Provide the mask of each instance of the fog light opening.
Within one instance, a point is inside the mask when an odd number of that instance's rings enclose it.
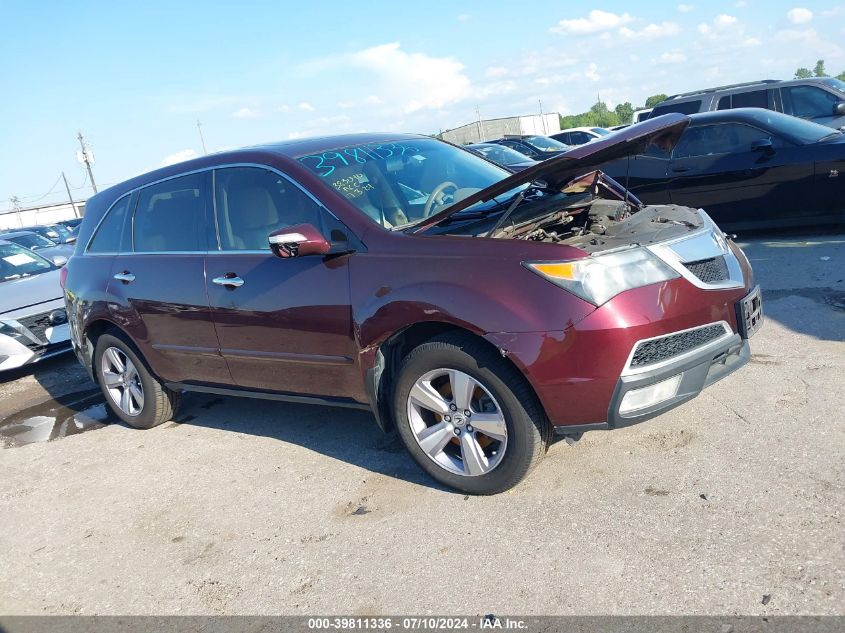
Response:
[[[619,408],[619,413],[623,415],[629,413],[645,409],[670,399],[676,396],[682,379],[682,374],[680,374],[649,386],[629,391],[624,396]]]

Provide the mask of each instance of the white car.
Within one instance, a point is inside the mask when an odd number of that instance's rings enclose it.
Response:
[[[582,145],[586,143],[610,134],[610,131],[601,127],[577,127],[565,129],[558,133],[552,135],[552,138],[568,145]]]
[[[644,121],[648,119],[651,113],[653,108],[643,108],[645,109],[640,109],[633,112],[631,124],[635,124]]]
[[[0,371],[16,368],[71,350],[68,321],[60,281],[60,266],[66,262],[65,257],[58,257],[51,261],[32,251],[11,242],[0,240]]]

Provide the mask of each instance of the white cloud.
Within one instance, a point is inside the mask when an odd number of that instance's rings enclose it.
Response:
[[[600,76],[597,71],[597,65],[594,63],[590,63],[586,70],[584,72],[584,76],[593,81],[596,82],[600,81]]]
[[[471,20],[472,16],[469,14],[464,13],[457,16],[457,20],[460,22],[466,22],[470,20]]]
[[[355,103],[351,101],[338,101],[337,103],[336,101],[336,106],[341,109],[351,109],[355,107]]]
[[[500,66],[496,66],[492,67],[488,67],[485,71],[484,76],[488,78],[494,78],[501,77],[505,76],[509,74],[509,70],[507,68]]]
[[[235,118],[247,119],[259,117],[259,111],[246,107],[239,108],[239,110],[232,112],[231,116]]]
[[[720,14],[715,18],[714,23],[717,27],[726,27],[737,23],[737,18],[733,16],[726,14]]]
[[[735,4],[735,7],[739,8],[743,8],[747,6],[747,4],[746,0],[737,0]]]
[[[694,10],[694,6],[689,4],[680,4],[676,7],[679,12],[686,13],[690,12]]]
[[[634,39],[644,41],[677,35],[681,30],[678,24],[671,22],[663,22],[659,24],[653,23],[647,25],[641,29],[635,30],[628,27],[623,27],[618,30],[619,35],[625,39]]]
[[[375,95],[368,95],[364,100],[365,103],[369,105],[379,105],[385,102],[381,98]]]
[[[666,52],[659,56],[659,62],[672,64],[675,63],[682,63],[688,60],[684,52],[676,51]]]
[[[198,153],[192,149],[185,149],[167,156],[161,161],[161,166],[164,167],[185,161],[197,157]]]
[[[813,17],[812,11],[801,7],[797,7],[787,11],[787,17],[790,22],[797,25],[805,24],[811,21]]]
[[[303,101],[299,103],[297,107],[300,111],[307,112],[314,112],[316,108],[311,104]]]
[[[471,93],[471,82],[464,72],[464,65],[452,57],[433,57],[423,53],[410,53],[403,50],[398,42],[394,42],[367,48],[352,54],[342,56],[339,62],[365,69],[380,78],[383,88],[383,95],[397,95],[401,96],[403,110],[408,113],[426,109],[438,109],[466,98]],[[375,96],[381,100],[384,96]]]
[[[593,10],[589,12],[588,17],[565,20],[560,20],[556,26],[550,28],[551,33],[561,34],[580,35],[596,33],[613,29],[624,25],[634,20],[629,14],[625,13],[621,15],[599,10]]]
[[[762,41],[758,38],[754,37],[749,37],[743,40],[743,45],[749,47],[754,47],[762,45]]]

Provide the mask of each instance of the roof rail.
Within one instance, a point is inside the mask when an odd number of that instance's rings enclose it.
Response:
[[[735,88],[780,82],[782,80],[767,79],[755,81],[732,84],[706,89],[703,89],[680,93],[667,97],[666,101],[684,97],[708,93]]]

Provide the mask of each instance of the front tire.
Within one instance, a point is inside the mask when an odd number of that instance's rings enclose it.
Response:
[[[97,379],[110,409],[113,413],[128,425],[140,429],[149,429],[173,418],[180,404],[180,393],[168,388],[154,376],[133,346],[121,337],[110,334],[104,334],[97,340],[94,357],[94,367]]]
[[[510,489],[524,479],[540,460],[550,441],[550,428],[532,390],[519,372],[493,350],[470,335],[460,333],[442,335],[415,348],[402,362],[394,391],[394,412],[398,433],[414,460],[438,482],[467,493],[483,495],[495,494]]]

